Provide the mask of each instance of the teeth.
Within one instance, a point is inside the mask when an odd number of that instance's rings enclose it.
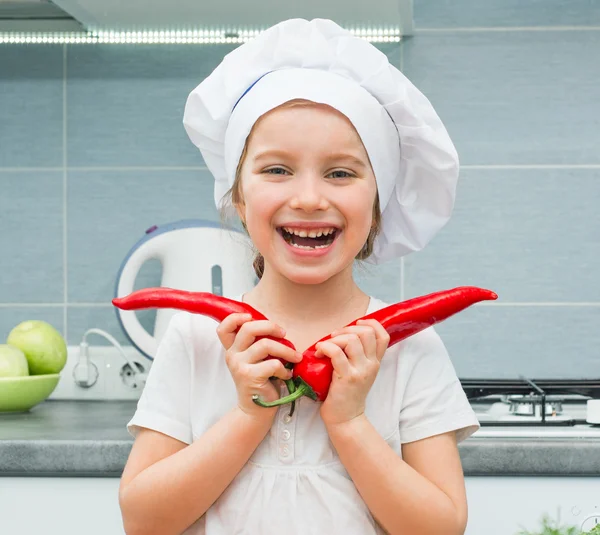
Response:
[[[308,237],[314,239],[322,236],[326,237],[334,234],[337,229],[333,227],[326,227],[315,229],[306,230],[304,229],[295,229],[291,227],[281,227],[287,234],[304,238]],[[322,249],[330,246],[333,241],[333,237],[327,239],[328,243],[316,245],[302,245],[294,243],[293,238],[286,238],[284,235],[284,238],[288,244],[294,247],[307,250]]]
[[[287,232],[296,235],[300,237],[309,237],[314,238],[322,236],[326,236],[334,232],[336,228],[331,228],[315,229],[308,231],[301,229],[295,229],[288,227],[282,227]]]
[[[311,246],[298,245],[292,242],[292,243],[289,244],[293,246],[293,247],[310,250],[316,249],[320,249],[324,248],[329,247],[329,245],[325,245]]]

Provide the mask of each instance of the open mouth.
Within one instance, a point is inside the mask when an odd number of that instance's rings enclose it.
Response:
[[[277,230],[288,244],[298,248],[311,250],[314,249],[322,249],[328,247],[333,243],[340,231],[339,229],[331,227],[320,229],[294,229],[286,227],[278,227]]]

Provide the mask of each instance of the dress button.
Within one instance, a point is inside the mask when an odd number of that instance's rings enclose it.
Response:
[[[283,457],[287,457],[289,454],[289,448],[286,446],[284,446],[281,451],[281,453]]]
[[[287,414],[286,414],[283,419],[283,420],[285,423],[289,423],[291,421],[292,417]]]
[[[290,431],[286,429],[282,433],[282,437],[284,440],[288,440],[289,439],[291,435]]]

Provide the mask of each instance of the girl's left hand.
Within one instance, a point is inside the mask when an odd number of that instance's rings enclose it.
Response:
[[[316,357],[330,358],[334,369],[328,394],[320,409],[321,416],[326,426],[334,425],[346,422],[364,413],[366,398],[375,380],[379,370],[381,360],[388,346],[390,336],[377,320],[359,320],[355,326],[346,327],[332,333],[332,338],[317,344]]]

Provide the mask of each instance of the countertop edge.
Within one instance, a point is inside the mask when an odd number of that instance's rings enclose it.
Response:
[[[600,439],[582,439],[578,440],[545,438],[536,440],[517,438],[472,438],[458,445],[464,472],[467,476],[551,476],[600,477]]]
[[[134,441],[124,440],[0,440],[0,477],[115,477],[120,478]]]
[[[472,437],[458,445],[465,476],[540,476],[600,477],[600,439],[569,440],[565,439],[550,439],[530,440],[503,438],[480,438]],[[0,477],[99,477],[120,478],[134,440],[0,440]]]

